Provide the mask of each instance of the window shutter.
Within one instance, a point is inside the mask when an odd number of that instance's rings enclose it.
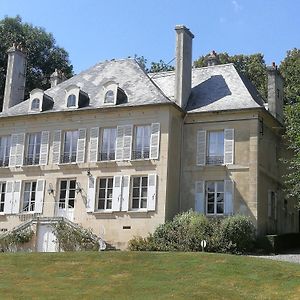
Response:
[[[274,202],[275,200],[274,207],[274,219],[277,220],[277,215],[278,201],[277,194],[275,191],[274,199],[275,197]]]
[[[205,188],[204,186],[205,182],[203,181],[199,181],[195,182],[195,211],[201,213],[201,214],[205,214]]]
[[[133,126],[131,125],[125,125],[124,128],[123,145],[123,160],[131,160],[131,156],[132,138],[132,132]]]
[[[35,208],[35,213],[42,213],[43,211],[44,194],[45,184],[45,180],[43,179],[39,179],[37,180],[36,191]]]
[[[91,176],[91,177],[88,178],[88,189],[87,196],[86,211],[89,212],[94,212],[95,210],[96,192],[96,178],[95,178]]]
[[[150,148],[150,159],[158,159],[159,155],[160,134],[160,123],[152,123],[151,125],[151,129]]]
[[[4,207],[4,213],[6,214],[10,214],[12,213],[13,199],[13,195],[14,181],[7,181],[6,184],[5,200]]]
[[[147,202],[147,210],[150,211],[155,211],[156,207],[156,203],[157,193],[156,195],[157,175],[155,174],[149,174],[148,177],[148,185]]]
[[[22,166],[23,164],[24,149],[25,137],[25,133],[20,133],[18,136],[18,140],[16,148],[16,166]]]
[[[234,160],[234,129],[225,129],[224,132],[224,163],[225,165],[229,164],[233,164]]]
[[[89,157],[89,161],[92,162],[97,162],[98,156],[98,150],[99,128],[97,127],[90,129],[90,140]]]
[[[233,191],[234,185],[233,181],[229,180],[225,180],[224,183],[225,196],[224,203],[225,208],[224,209],[224,214],[227,215],[232,215],[233,213]]]
[[[205,165],[206,161],[206,131],[204,130],[198,130],[197,133],[197,155],[196,162],[197,160],[197,165]]]
[[[86,135],[86,129],[79,129],[78,132],[77,150],[76,161],[78,163],[84,163],[85,159],[85,153]]]
[[[52,163],[55,164],[59,164],[60,162],[61,143],[61,130],[56,130],[55,132],[54,130],[53,140],[52,159]]]
[[[16,165],[16,151],[18,140],[18,134],[12,134],[11,137],[11,144],[10,153],[9,166],[13,167],[14,166]]]
[[[113,189],[112,206],[112,210],[115,211],[120,211],[121,206],[122,188],[122,176],[114,176],[113,185]]]
[[[16,181],[14,182],[13,193],[13,200],[12,213],[14,214],[18,214],[20,211],[20,205],[21,187],[21,181]]]
[[[130,176],[126,175],[124,177],[123,175],[122,186],[122,197],[121,210],[124,211],[128,211],[129,209],[129,190]]]
[[[123,140],[124,134],[124,127],[122,126],[118,126],[117,128],[116,145],[116,160],[119,161],[123,159],[123,155],[124,139]]]
[[[42,131],[41,136],[41,140],[40,157],[40,165],[47,165],[48,160],[48,156],[49,140],[49,131]]]
[[[271,218],[272,216],[272,191],[270,190],[268,190],[268,217]]]

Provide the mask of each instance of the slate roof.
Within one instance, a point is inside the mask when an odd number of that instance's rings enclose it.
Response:
[[[139,65],[134,59],[125,59],[121,60],[106,61],[95,65],[87,70],[80,73],[52,88],[45,90],[45,93],[54,99],[54,104],[53,109],[47,111],[45,113],[61,111],[80,110],[104,107],[109,107],[109,105],[103,103],[103,85],[110,81],[115,81],[126,94],[128,98],[128,103],[119,104],[116,106],[131,106],[152,104],[165,103],[169,103],[171,102],[151,80]],[[66,108],[65,89],[71,85],[76,85],[89,95],[90,102],[88,107],[80,108]],[[28,99],[12,107],[6,112],[1,112],[0,117],[16,115],[36,114],[40,112],[29,112],[29,99]]]
[[[192,71],[192,91],[186,108],[187,112],[202,112],[224,110],[241,109],[263,107],[264,105],[264,101],[250,81],[239,74],[233,64],[225,64],[223,65],[219,65],[200,68],[194,68]],[[174,100],[175,71],[155,74],[155,73],[149,75],[152,79],[173,102]]]

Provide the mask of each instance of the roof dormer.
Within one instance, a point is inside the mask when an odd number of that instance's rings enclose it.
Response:
[[[29,112],[40,112],[52,109],[54,103],[52,98],[44,93],[44,91],[40,89],[35,89],[30,92],[29,105]]]
[[[106,105],[114,105],[124,103],[128,102],[127,101],[127,96],[125,92],[120,88],[119,88],[118,84],[112,81],[110,81],[103,85],[103,104]]]
[[[89,98],[88,94],[83,91],[76,85],[71,85],[67,87],[65,91],[66,92],[65,99],[65,106],[68,108],[79,108],[84,107],[89,105]]]

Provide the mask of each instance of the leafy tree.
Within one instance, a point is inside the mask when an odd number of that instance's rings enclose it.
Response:
[[[266,66],[263,55],[259,53],[250,55],[244,55],[242,54],[230,56],[228,53],[224,52],[225,53],[219,53],[218,57],[220,64],[233,63],[239,72],[247,77],[254,85],[263,97],[267,99],[267,77]],[[202,67],[206,66],[206,61],[209,54],[208,55],[202,56],[194,62],[194,67]]]
[[[134,57],[136,60],[145,71],[145,72],[150,73],[154,73],[166,71],[170,71],[174,70],[174,66],[170,65],[171,64],[166,63],[162,60],[161,60],[158,62],[151,62],[150,67],[149,69],[147,66],[147,64],[148,60],[143,56],[139,56],[135,54]]]
[[[56,68],[61,70],[67,79],[73,75],[73,68],[69,61],[68,53],[62,48],[56,45],[56,41],[51,33],[47,33],[43,28],[34,26],[27,23],[23,23],[21,17],[18,16],[14,18],[6,17],[0,21],[0,106],[2,107],[4,92],[5,80],[7,64],[7,50],[11,47],[13,43],[20,44],[27,50],[27,65],[26,80],[25,97],[27,97],[30,91],[35,88],[46,89],[50,87],[50,83],[49,78]]]

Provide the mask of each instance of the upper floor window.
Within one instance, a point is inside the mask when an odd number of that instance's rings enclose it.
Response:
[[[77,145],[79,134],[77,130],[75,131],[66,131],[65,130],[64,135],[63,154],[61,160],[62,163],[67,163],[76,162],[77,146]]]
[[[24,186],[23,197],[23,202],[22,211],[25,212],[33,212],[35,211],[36,193],[37,182],[35,181],[31,181],[29,182],[25,182]]]
[[[114,91],[110,90],[108,90],[105,95],[104,102],[105,103],[114,103],[115,101],[115,96]]]
[[[224,214],[224,181],[207,181],[206,184],[206,210],[207,214],[212,214],[216,215],[220,214]]]
[[[1,137],[0,138],[0,167],[8,166],[9,164],[10,151],[11,143],[11,137],[9,136],[3,136]]]
[[[100,210],[110,210],[112,209],[113,193],[113,177],[109,177],[107,178],[100,178],[99,183],[99,191],[97,201],[97,209]]]
[[[27,139],[27,147],[26,151],[25,162],[24,160],[25,165],[37,165],[40,163],[40,159],[41,139],[41,132],[37,132],[39,133],[32,133],[28,134]]]
[[[67,107],[76,107],[76,96],[74,94],[70,94],[67,99]]]
[[[115,156],[116,138],[116,128],[105,128],[103,129],[102,130],[102,136],[100,148],[100,157],[101,161],[110,160],[115,160]]]
[[[135,127],[134,138],[134,146],[132,155],[133,159],[147,159],[149,158],[150,150],[151,127],[150,125],[146,125],[142,126],[137,126]]]
[[[133,177],[132,180],[132,209],[146,209],[147,207],[148,186],[148,176],[140,176],[136,177]]]
[[[34,98],[31,103],[31,110],[34,111],[39,111],[40,109],[40,99],[38,98]]]
[[[5,199],[6,189],[6,182],[0,182],[0,212],[4,212]]]
[[[216,165],[225,163],[224,162],[224,131],[211,131],[207,133],[207,152],[206,163],[209,164]]]

